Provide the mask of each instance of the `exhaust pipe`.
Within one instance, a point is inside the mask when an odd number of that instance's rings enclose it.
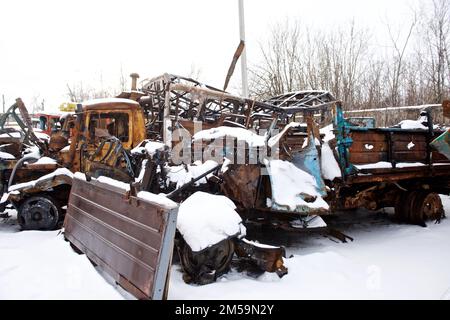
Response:
[[[131,91],[136,91],[137,89],[137,79],[139,78],[139,74],[135,73],[133,73],[129,76],[132,78]]]

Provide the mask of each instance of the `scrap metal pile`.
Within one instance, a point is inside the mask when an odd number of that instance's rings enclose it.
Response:
[[[7,130],[0,135],[0,180],[3,191],[1,206],[13,206],[18,212],[18,221],[23,229],[52,230],[64,224],[66,238],[77,251],[85,253],[90,259],[107,270],[119,284],[139,298],[165,298],[174,243],[188,283],[208,284],[229,270],[234,259],[261,272],[275,272],[281,277],[288,273],[283,264],[284,248],[265,245],[246,239],[247,227],[264,225],[285,230],[318,230],[330,233],[344,241],[349,238],[329,228],[321,217],[335,211],[363,207],[374,210],[410,197],[411,206],[421,207],[420,215],[413,217],[415,221],[442,217],[441,205],[434,197],[437,188],[445,189],[450,161],[428,145],[438,136],[445,133],[433,129],[431,120],[424,129],[373,129],[344,118],[341,104],[327,92],[317,91],[298,92],[272,98],[265,102],[238,97],[188,78],[167,74],[143,81],[137,89],[137,77],[134,73],[131,91],[121,93],[117,98],[92,100],[78,105],[77,112],[65,118],[61,131],[52,134],[48,142],[38,138],[33,130],[21,99],[10,109],[20,127],[15,144],[3,135],[12,133]],[[375,157],[392,165],[387,171],[364,167]],[[404,191],[420,185],[428,188],[412,194]],[[433,165],[438,162],[442,173],[437,180]],[[410,164],[400,169],[399,162]],[[22,116],[13,112],[18,107]]]

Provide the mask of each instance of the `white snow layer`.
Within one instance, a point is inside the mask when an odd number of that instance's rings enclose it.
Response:
[[[48,141],[50,140],[50,136],[44,133],[40,132],[38,132],[34,131],[35,136],[39,139],[42,140]]]
[[[139,105],[139,103],[133,100],[121,98],[101,98],[99,99],[95,99],[83,102],[83,106],[88,106],[100,104],[120,103],[125,104],[130,104]]]
[[[70,177],[73,178],[73,173],[67,169],[65,168],[60,168],[49,174],[43,176],[36,180],[31,181],[14,185],[13,185],[9,188],[9,192],[17,190],[26,188],[33,187],[35,186],[37,182],[44,180],[50,179],[56,176],[61,175],[65,175]]]
[[[340,167],[338,163],[335,158],[334,154],[327,141],[322,145],[321,154],[321,163],[322,175],[324,179],[332,181],[337,178],[340,178],[342,175]]]
[[[313,176],[298,168],[291,162],[279,160],[273,160],[265,162],[270,175],[272,190],[272,209],[274,205],[278,207],[288,207],[290,210],[294,211],[299,208],[306,207],[313,209],[319,209],[328,210],[329,208],[328,204],[322,198],[317,190],[317,185]],[[305,195],[317,198],[312,202],[307,202],[303,199]]]
[[[295,122],[291,122],[293,123],[289,123],[280,133],[273,137],[269,139],[268,146],[272,148],[273,147],[277,144],[278,144],[280,140],[290,129],[300,127],[302,126],[302,124]]]
[[[167,176],[170,182],[175,183],[177,189],[196,178],[211,170],[219,164],[213,160],[209,160],[204,163],[199,163],[197,162],[192,165],[188,165],[185,167],[184,165],[174,166],[166,166],[165,168],[167,171]],[[203,178],[195,183],[196,186],[207,183],[206,178]],[[212,174],[206,176],[210,177]]]
[[[144,141],[140,143],[137,147],[131,150],[132,155],[133,154],[141,154],[145,152],[147,152],[148,155],[153,156],[156,152],[156,151],[164,149],[165,145],[164,143],[148,140],[144,140]],[[145,147],[141,145],[145,143]]]
[[[21,138],[22,136],[20,132],[11,132],[9,133],[5,133],[0,135],[0,138]]]
[[[100,299],[123,299],[122,295],[99,274],[85,255],[77,255],[70,247],[68,242],[64,241],[63,235],[59,235],[59,231],[48,231],[44,232],[34,231],[18,232],[18,227],[10,226],[0,222],[0,300],[13,299],[29,299],[33,300],[50,299],[64,300],[81,299],[87,300]]]
[[[324,142],[329,142],[334,139],[335,139],[335,135],[333,131],[334,129],[334,128],[333,124],[329,124],[331,125],[325,127],[321,129],[320,130],[320,134],[326,135],[325,136],[323,139]]]
[[[49,164],[56,164],[57,162],[57,161],[51,158],[47,157],[43,157],[41,158],[36,162],[33,164],[42,164],[40,165]]]
[[[130,185],[126,183],[104,176],[101,176],[96,179],[96,180],[101,183],[107,184],[123,190],[125,191],[129,191],[130,189]]]
[[[242,223],[242,219],[235,210],[236,206],[231,200],[224,196],[214,195],[202,192],[197,192],[184,201],[179,208],[178,214],[177,227],[184,239],[194,252],[201,251],[232,236],[239,235],[245,236],[246,230]]]
[[[421,122],[412,120],[405,120],[399,123],[401,129],[413,129],[428,130],[428,127],[424,126]]]
[[[15,159],[15,157],[9,153],[4,152],[0,152],[0,158],[6,160],[11,160]]]
[[[361,299],[414,300],[443,299],[450,300],[450,252],[447,247],[450,240],[450,220],[446,219],[437,225],[429,223],[427,228],[398,224],[363,211],[345,215],[354,222],[344,232],[355,238],[354,242],[344,244],[320,237],[311,237],[298,242],[290,242],[286,249],[289,259],[284,259],[285,266],[289,268],[289,273],[282,279],[267,273],[255,279],[234,270],[218,279],[215,283],[205,286],[195,286],[184,283],[179,264],[172,265],[169,292],[169,299],[184,300],[279,300],[326,299],[336,300]],[[129,299],[118,286],[102,277],[98,269],[94,268],[85,255],[77,255],[56,231],[47,232],[27,231],[20,232],[13,216],[8,222],[0,221],[0,299]],[[445,212],[450,215],[450,197],[442,196]],[[274,237],[285,238],[275,231]],[[370,223],[371,216],[377,223]]]
[[[241,141],[246,141],[250,147],[262,147],[266,145],[265,137],[257,134],[251,131],[242,128],[230,127],[219,127],[217,128],[213,128],[208,130],[204,130],[197,133],[193,136],[193,141],[198,141],[202,140],[209,141],[216,139],[230,137],[235,138]]]
[[[450,222],[448,218],[438,225],[430,223],[427,229],[416,226],[395,224],[386,219],[382,222],[374,218],[377,222],[373,224],[367,222],[373,214],[369,214],[362,220],[362,212],[347,214],[354,219],[354,224],[345,233],[355,238],[354,242],[344,244],[317,238],[308,240],[306,244],[302,241],[287,248],[287,256],[293,256],[283,262],[290,272],[282,279],[267,273],[256,279],[234,271],[219,278],[217,282],[207,286],[192,286],[184,283],[179,266],[172,266],[169,299],[190,300],[208,299],[213,300],[304,300],[353,300],[380,299],[395,300],[450,299],[450,252],[446,247],[450,240]],[[444,205],[448,215],[450,212],[450,197],[444,196]]]
[[[360,170],[381,169],[392,169],[393,167],[391,163],[389,162],[380,162],[376,163],[363,165],[356,165],[355,167]],[[404,168],[417,167],[426,166],[426,164],[416,162],[418,163],[398,163],[396,164],[396,168]]]
[[[137,197],[142,199],[159,205],[164,207],[168,209],[173,209],[175,208],[179,205],[162,194],[159,194],[159,195],[144,191],[142,191],[137,194]]]

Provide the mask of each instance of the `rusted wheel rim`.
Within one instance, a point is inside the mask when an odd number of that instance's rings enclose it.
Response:
[[[21,226],[23,230],[53,230],[57,225],[60,216],[60,212],[57,206],[51,198],[47,196],[35,196],[25,200],[22,204],[19,210],[18,215],[18,221]]]
[[[444,211],[441,199],[439,195],[435,193],[428,193],[430,194],[426,195],[421,205],[420,211],[421,215],[421,218],[426,221],[427,220],[437,220],[441,219]]]
[[[204,250],[200,253],[194,253],[188,245],[185,242],[180,253],[180,258],[184,269],[189,275],[195,279],[201,277],[201,273],[207,270],[214,271],[216,276],[219,276],[228,271],[234,252],[234,245],[233,241],[228,239],[221,242],[209,248]]]

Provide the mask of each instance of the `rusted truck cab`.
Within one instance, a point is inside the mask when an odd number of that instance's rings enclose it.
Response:
[[[118,161],[118,147],[129,150],[135,147],[145,139],[145,121],[143,112],[138,103],[132,100],[113,98],[111,99],[99,99],[83,104],[82,113],[78,115],[79,119],[75,127],[74,137],[72,139],[70,149],[61,150],[61,158],[63,163],[73,172],[88,172],[100,170],[94,167],[108,166],[114,168],[122,166],[124,163],[116,163],[113,161]]]
[[[49,156],[57,160],[53,163],[34,163],[30,160],[20,163],[19,167],[16,161],[5,175],[9,182],[7,199],[18,211],[19,222],[23,229],[34,229],[47,230],[56,228],[64,216],[63,208],[67,203],[71,187],[73,173],[78,172],[87,173],[94,177],[103,175],[127,182],[134,177],[129,174],[130,166],[127,152],[145,139],[145,127],[144,116],[141,108],[137,102],[130,99],[101,99],[83,104],[77,114],[71,119],[67,119],[65,126],[65,137],[64,132],[53,134],[49,144]],[[69,140],[71,145],[66,146]],[[74,135],[69,135],[72,130]]]

